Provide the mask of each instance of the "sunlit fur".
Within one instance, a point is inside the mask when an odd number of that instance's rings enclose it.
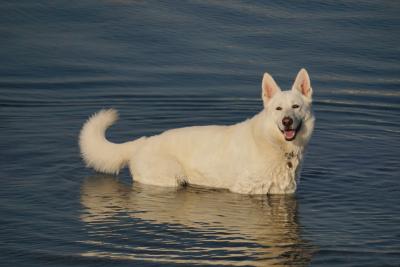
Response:
[[[151,137],[143,137],[133,141],[120,144],[115,144],[107,141],[104,134],[106,129],[117,120],[117,111],[110,109],[101,111],[91,117],[83,126],[80,136],[80,146],[82,156],[87,165],[98,171],[108,173],[118,173],[122,167],[129,166],[134,180],[143,183],[155,185],[176,187],[186,184],[191,184],[228,189],[233,192],[248,194],[291,194],[296,190],[305,148],[311,136],[314,125],[314,117],[311,110],[312,89],[307,71],[303,69],[298,74],[291,90],[282,92],[270,75],[264,74],[262,85],[263,110],[250,119],[230,126],[199,126],[173,129]],[[282,119],[285,115],[292,117],[294,127],[302,121],[302,125],[294,141],[286,141],[281,131],[282,127]],[[299,108],[292,108],[295,103]],[[277,110],[277,105],[283,109]]]

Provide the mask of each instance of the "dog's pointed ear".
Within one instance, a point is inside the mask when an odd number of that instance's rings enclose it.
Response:
[[[292,87],[292,90],[297,90],[308,99],[311,101],[312,97],[312,89],[310,79],[307,71],[305,70],[307,69],[302,68],[299,72]]]
[[[297,90],[309,100],[311,101],[312,97],[312,90],[311,85],[310,76],[308,76],[308,73],[305,68],[301,69],[297,75],[296,79],[293,84],[292,89],[293,90]]]
[[[270,74],[266,73],[264,73],[262,83],[262,97],[265,107],[268,102],[275,94],[276,92],[280,91],[280,89]]]

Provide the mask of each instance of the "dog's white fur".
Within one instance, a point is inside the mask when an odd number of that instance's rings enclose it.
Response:
[[[310,80],[306,70],[302,69],[298,74],[291,90],[282,92],[271,76],[265,72],[262,83],[262,97],[264,104],[264,109],[252,118],[238,124],[227,126],[200,126],[172,129],[158,135],[149,137],[143,137],[133,141],[120,144],[114,144],[105,139],[105,130],[119,118],[117,112],[112,109],[100,111],[89,119],[83,127],[80,136],[80,147],[83,158],[87,165],[98,171],[108,173],[118,173],[121,168],[128,165],[135,180],[143,183],[161,186],[177,186],[189,184],[228,189],[233,192],[248,194],[287,194],[294,193],[297,187],[304,152],[312,133],[314,125],[314,117],[311,110],[312,92]],[[293,129],[300,127],[292,141],[288,141],[284,133],[285,127],[282,122],[284,117],[292,117]]]

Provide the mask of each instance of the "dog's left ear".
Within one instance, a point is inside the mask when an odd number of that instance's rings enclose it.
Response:
[[[312,97],[312,89],[310,79],[307,71],[305,70],[307,69],[302,68],[299,72],[292,87],[292,90],[297,90],[308,99],[311,101]]]

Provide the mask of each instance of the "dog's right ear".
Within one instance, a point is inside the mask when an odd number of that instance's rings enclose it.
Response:
[[[281,91],[280,89],[272,77],[272,76],[267,73],[264,73],[262,83],[262,97],[264,104],[264,106],[266,106],[269,100],[274,96],[276,92]]]

